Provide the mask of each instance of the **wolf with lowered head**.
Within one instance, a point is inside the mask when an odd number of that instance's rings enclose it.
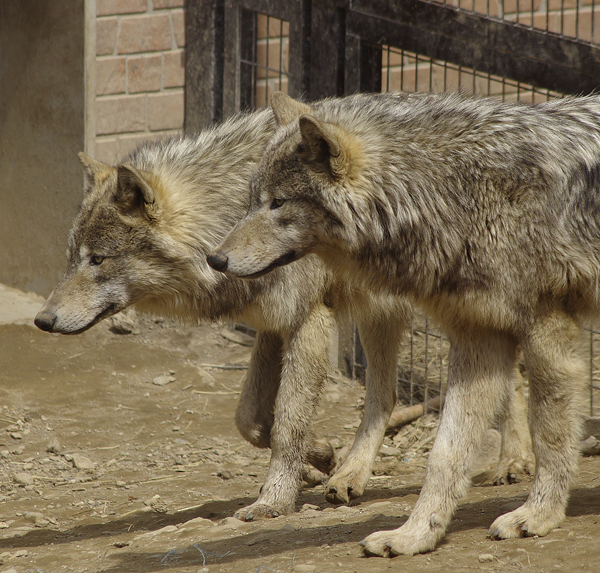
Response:
[[[250,114],[242,114],[198,134],[145,143],[114,167],[81,154],[86,180],[83,201],[68,237],[68,269],[36,317],[36,326],[51,333],[75,334],[128,307],[190,321],[225,319],[243,321],[258,331],[236,414],[236,423],[243,436],[257,447],[272,448],[271,464],[258,501],[238,511],[237,518],[248,520],[293,513],[305,460],[327,474],[336,468],[327,485],[327,500],[342,504],[362,495],[396,400],[396,356],[399,339],[412,312],[408,301],[389,297],[365,297],[355,315],[369,362],[364,420],[358,430],[351,451],[340,467],[328,442],[312,438],[310,424],[329,366],[330,333],[335,314],[348,311],[349,292],[315,256],[278,270],[258,281],[243,281],[216,272],[207,265],[206,256],[248,209],[248,180],[276,126],[271,109]],[[399,319],[392,324],[386,317],[390,313]]]

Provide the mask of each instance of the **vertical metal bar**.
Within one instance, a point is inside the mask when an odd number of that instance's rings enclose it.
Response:
[[[433,91],[433,77],[434,63],[433,59],[429,59],[429,92]]]
[[[414,91],[417,92],[418,90],[418,54],[415,54],[415,74]]]
[[[279,19],[279,44],[280,48],[279,53],[279,81],[278,88],[281,92],[282,87],[284,72],[284,60],[283,56],[284,52],[284,42],[283,27],[284,21]]]
[[[256,104],[256,61],[257,39],[257,13],[246,10],[240,10],[240,24],[241,28],[240,39],[240,105],[241,110],[250,110],[255,108]]]
[[[265,57],[265,106],[269,105],[268,104],[268,97],[270,82],[270,78],[271,72],[269,63],[270,41],[270,33],[271,17],[266,14],[266,34]]]
[[[400,77],[400,90],[404,92],[404,67],[405,61],[404,50],[400,51],[401,56]],[[411,335],[411,345],[412,343],[412,333]]]
[[[594,37],[594,33],[595,13],[595,0],[592,0],[591,5],[591,31],[590,42],[595,45]]]
[[[530,29],[533,29],[534,27],[534,0],[531,0],[530,19]]]

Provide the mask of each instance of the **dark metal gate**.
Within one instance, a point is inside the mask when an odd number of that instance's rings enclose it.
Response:
[[[309,100],[361,91],[380,91],[382,87],[382,54],[388,47],[517,82],[563,94],[581,94],[593,92],[600,84],[600,13],[593,0],[581,0],[571,3],[567,0],[555,0],[559,7],[552,11],[552,0],[542,3],[538,0],[469,0],[467,8],[458,0],[455,5],[421,0],[335,0],[328,2],[309,0],[188,0],[186,19],[186,129],[192,130],[221,119],[239,110],[253,107],[251,64],[257,61],[257,14],[263,14],[286,23],[285,37],[289,48],[286,91],[292,96]],[[496,15],[491,12],[491,3],[496,7]]]

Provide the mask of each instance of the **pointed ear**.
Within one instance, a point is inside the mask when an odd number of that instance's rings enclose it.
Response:
[[[335,179],[340,179],[349,175],[353,167],[352,140],[345,130],[333,124],[320,121],[311,116],[304,115],[299,118],[299,125],[302,138],[302,143],[299,151],[300,157],[304,164],[314,171],[328,174]]]
[[[277,124],[280,126],[286,125],[297,119],[302,115],[311,113],[311,109],[309,105],[295,100],[284,93],[276,90],[271,97],[271,104]]]
[[[130,165],[122,164],[117,167],[117,190],[115,199],[120,209],[125,213],[130,214],[136,210],[148,215],[147,208],[154,204],[155,197],[154,190],[142,172]]]
[[[94,185],[102,175],[106,175],[111,172],[112,167],[96,160],[90,157],[83,152],[79,152],[78,156],[84,168],[85,178],[86,183],[85,188],[85,193],[89,192]]]

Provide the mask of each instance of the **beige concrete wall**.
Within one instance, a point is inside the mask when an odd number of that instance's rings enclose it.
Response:
[[[71,0],[67,2],[50,2],[46,0],[1,0],[0,5],[0,282],[44,295],[48,294],[64,272],[67,232],[82,195],[82,171],[76,154],[85,147],[85,74],[84,70],[85,8],[86,0]]]

